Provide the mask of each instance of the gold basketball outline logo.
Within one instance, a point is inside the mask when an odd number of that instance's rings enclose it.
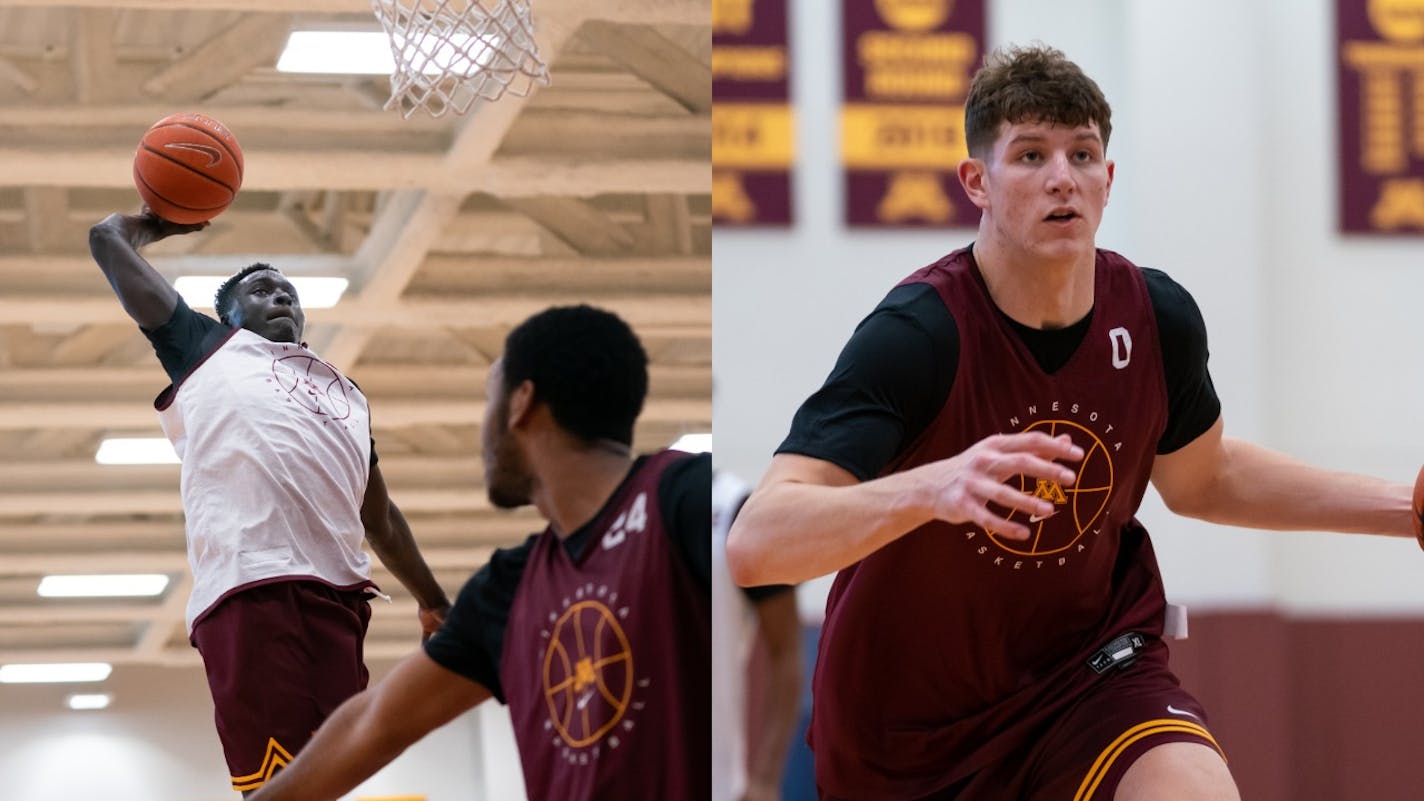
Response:
[[[611,608],[595,600],[583,600],[570,605],[552,626],[542,672],[544,692],[551,723],[568,747],[583,747],[595,743],[616,726],[630,707],[634,680],[633,654],[627,637]],[[616,693],[603,682],[604,668],[625,659],[627,663],[621,690]],[[606,721],[596,727],[590,719],[590,702],[595,694],[602,697],[612,713]],[[585,642],[582,612],[590,609],[599,617],[591,632],[592,648]],[[601,654],[604,628],[610,628],[621,650],[611,655]],[[568,645],[564,642],[565,626],[571,624],[577,657],[571,660]],[[556,681],[552,672],[557,652],[563,669],[563,677]],[[574,734],[575,713],[581,713],[582,737]],[[559,708],[558,699],[563,699],[563,714]],[[582,695],[578,694],[591,686],[592,690]]]
[[[1105,512],[1115,484],[1114,466],[1111,453],[1098,435],[1081,424],[1067,420],[1038,420],[1025,427],[1024,432],[1043,428],[1050,437],[1066,433],[1084,450],[1084,456],[1077,464],[1074,484],[1066,488],[1052,482],[1051,488],[1055,497],[1050,497],[1056,504],[1064,503],[1071,509],[1075,533],[1065,545],[1041,551],[1039,544],[1042,540],[1045,528],[1061,517],[1058,512],[1037,520],[1013,509],[1005,518],[1012,521],[1021,516],[1029,517],[1030,538],[1026,541],[1002,540],[995,531],[985,530],[991,540],[1003,550],[1022,556],[1044,556],[1062,552],[1076,544],[1092,527]],[[1095,455],[1100,452],[1107,465],[1107,482],[1105,486],[1087,487],[1081,486],[1085,471],[1094,463]],[[1017,476],[1020,490],[1028,494],[1037,494],[1041,484],[1021,474]],[[1090,514],[1084,515],[1079,498],[1099,494],[1103,497]],[[1061,431],[1059,426],[1068,427],[1069,431]]]

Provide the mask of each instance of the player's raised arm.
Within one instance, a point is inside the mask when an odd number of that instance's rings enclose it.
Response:
[[[930,520],[975,524],[1011,539],[1026,539],[1029,529],[990,510],[989,503],[1028,515],[1048,515],[1054,512],[1052,504],[1003,483],[1015,474],[1072,484],[1074,472],[1053,460],[1081,460],[1083,452],[1065,436],[1053,438],[1038,431],[988,437],[954,457],[861,483],[850,472],[828,461],[787,453],[776,455],[762,481],[741,510],[728,536],[727,561],[734,581],[744,586],[800,582],[844,568]]]
[[[295,760],[249,798],[253,801],[333,801],[384,767],[422,737],[490,697],[490,692],[483,686],[441,667],[420,650],[400,662],[381,682],[346,701],[325,722]]]
[[[148,212],[140,215],[111,214],[90,229],[89,240],[91,254],[105,275],[127,313],[144,329],[153,330],[167,322],[177,304],[178,294],[171,284],[138,253],[142,247],[170,236],[189,233],[206,227],[208,223],[180,224],[169,222]]]

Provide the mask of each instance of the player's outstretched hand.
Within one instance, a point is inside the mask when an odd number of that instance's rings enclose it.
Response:
[[[420,607],[418,615],[422,629],[422,642],[429,639],[443,624],[449,609],[448,604],[440,607]]]
[[[208,227],[209,223],[185,224],[174,223],[159,217],[145,206],[139,215],[110,214],[101,224],[111,225],[121,231],[131,247],[137,250],[147,245],[171,236],[191,233]]]
[[[1037,516],[1041,519],[1054,513],[1052,501],[1034,496],[1004,482],[1015,476],[1024,475],[1033,486],[1041,479],[1067,486],[1073,483],[1076,473],[1056,460],[1076,462],[1083,458],[1083,452],[1066,434],[1054,438],[1040,431],[993,435],[980,441],[954,457],[925,465],[913,471],[926,481],[935,517],[953,523],[972,523],[1009,539],[1024,540],[1030,535],[1029,527],[1001,516],[989,508],[990,503],[1028,517]]]

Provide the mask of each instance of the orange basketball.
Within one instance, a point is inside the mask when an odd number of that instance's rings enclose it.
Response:
[[[154,213],[171,222],[186,224],[205,222],[215,217],[230,205],[240,188],[243,174],[243,155],[235,137],[223,124],[205,115],[194,113],[185,113],[168,116],[154,124],[141,138],[134,160],[133,174],[136,187],[143,200]]]
[[[1414,487],[1412,504],[1414,527],[1414,533],[1422,548],[1424,548],[1424,467],[1420,468]]]

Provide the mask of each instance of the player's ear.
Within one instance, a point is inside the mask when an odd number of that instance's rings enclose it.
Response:
[[[969,198],[977,207],[984,209],[988,207],[988,194],[986,184],[986,163],[981,159],[971,157],[961,160],[956,171],[961,184]]]
[[[510,391],[508,402],[508,428],[513,429],[518,427],[526,421],[533,407],[534,393],[534,386],[531,380],[526,379]]]

